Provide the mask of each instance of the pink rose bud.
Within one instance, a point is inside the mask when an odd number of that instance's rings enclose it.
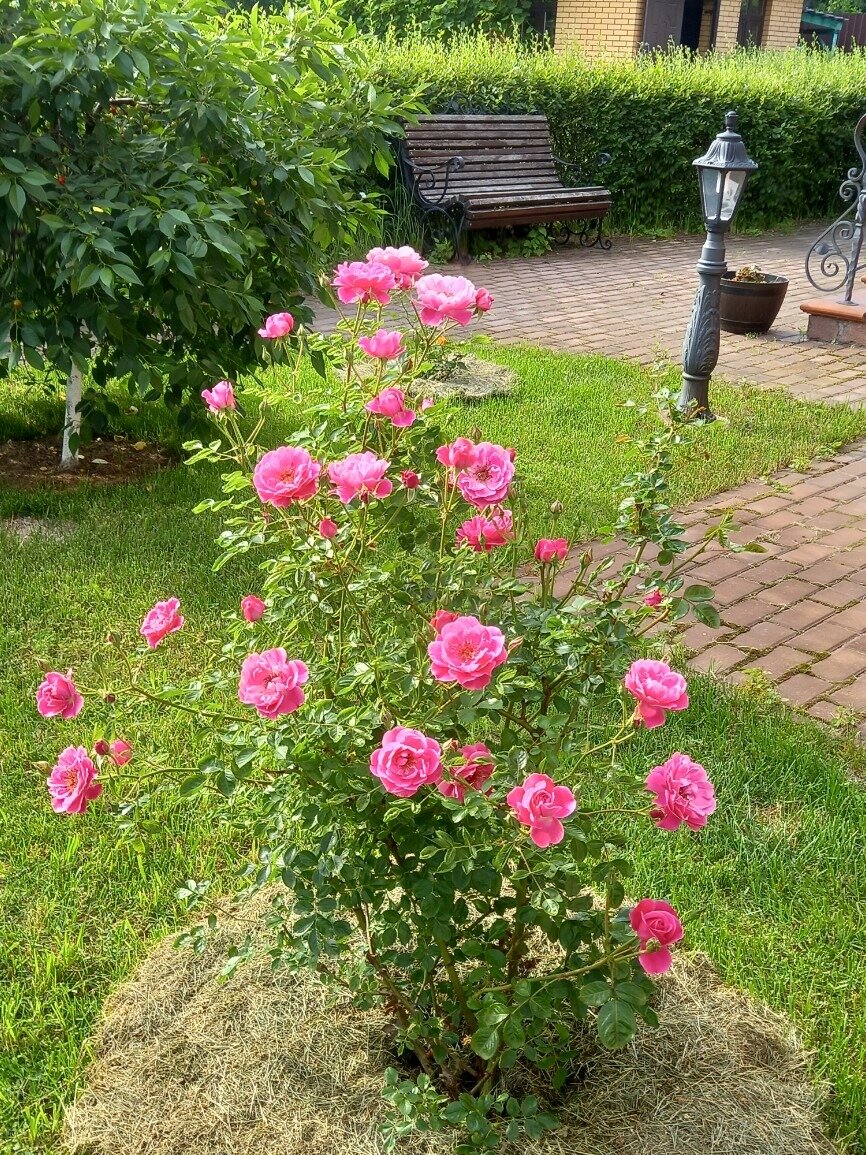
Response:
[[[255,595],[250,594],[245,596],[241,602],[241,611],[244,618],[247,622],[252,623],[260,620],[266,611],[266,606],[264,601]]]
[[[373,336],[363,336],[358,339],[358,346],[371,357],[384,361],[397,359],[406,351],[403,342],[403,335],[398,331],[390,331],[381,327]]]
[[[459,616],[457,613],[443,609],[439,609],[434,614],[430,620],[430,626],[438,636],[444,626],[456,620]]]
[[[305,695],[301,686],[307,682],[309,675],[308,667],[301,661],[288,659],[285,649],[280,647],[248,655],[242,665],[238,693],[239,700],[244,704],[253,706],[263,717],[274,719],[281,715],[294,712],[304,703]]]
[[[72,679],[71,669],[66,675],[56,672],[49,672],[37,688],[36,695],[37,710],[42,717],[58,716],[64,720],[70,720],[79,714],[83,706],[83,697],[78,691]]]
[[[644,971],[650,974],[660,974],[669,970],[672,964],[672,954],[669,947],[683,938],[683,930],[681,922],[674,908],[664,901],[642,899],[631,911],[629,915],[630,924],[639,941],[640,950],[638,961]]]
[[[437,681],[458,684],[464,688],[475,691],[485,689],[491,680],[496,668],[507,661],[508,653],[504,636],[498,628],[484,625],[475,617],[467,615],[459,617],[442,627],[434,640],[428,646],[428,654],[431,660],[431,674]]]
[[[267,317],[262,328],[258,329],[258,335],[264,340],[274,340],[283,338],[291,334],[295,323],[292,314],[288,312],[279,312]]]
[[[212,389],[205,389],[201,392],[201,396],[212,414],[217,414],[223,410],[237,408],[232,382],[224,380],[216,383]]]
[[[414,470],[405,470],[401,472],[401,482],[406,489],[414,489],[418,487],[420,483],[420,477]]]
[[[494,298],[487,288],[480,288],[476,290],[475,299],[475,308],[480,313],[486,313],[491,309],[494,302]]]
[[[366,404],[365,408],[371,413],[389,418],[392,424],[397,427],[407,427],[412,425],[417,417],[414,410],[405,408],[405,396],[402,389],[395,387],[387,387]]]
[[[47,781],[52,807],[56,813],[82,814],[86,809],[89,802],[100,796],[103,787],[95,781],[98,771],[84,747],[68,747],[61,754]]]
[[[540,539],[535,546],[534,555],[536,560],[543,564],[548,564],[554,561],[564,561],[568,552],[568,541],[562,537],[555,539]]]
[[[112,759],[117,767],[122,767],[130,761],[133,755],[133,748],[130,743],[122,739],[115,739],[110,744],[109,751]]]
[[[110,745],[105,739],[96,740],[94,747],[94,753],[99,756],[106,756],[110,751]]]
[[[637,701],[635,724],[643,724],[649,729],[663,725],[666,719],[666,711],[684,711],[689,705],[686,681],[682,675],[673,671],[666,663],[649,659],[639,659],[632,663],[624,679],[624,687]]]
[[[421,412],[425,412],[432,408],[435,404],[435,400],[431,398],[423,398],[420,403],[419,408]]]
[[[379,779],[386,790],[399,797],[412,797],[423,785],[439,783],[442,775],[441,760],[441,747],[435,740],[414,729],[395,727],[383,735],[380,747],[372,753],[370,761],[371,773]]]
[[[576,801],[571,789],[557,784],[547,775],[534,773],[528,776],[522,786],[516,786],[506,795],[506,800],[520,823],[529,827],[531,840],[540,848],[546,848],[562,841],[565,832],[561,819],[570,816],[576,808]]]
[[[104,697],[105,703],[111,705],[115,704],[117,699],[115,694],[111,693],[107,693]]]
[[[324,517],[320,520],[318,528],[320,535],[324,538],[330,540],[336,537],[339,530],[338,524],[328,517]]]
[[[164,638],[173,633],[178,631],[183,627],[185,619],[179,612],[180,604],[179,599],[172,598],[167,600],[156,603],[146,615],[140,628],[140,633],[146,640],[150,648],[154,648],[159,645]]]
[[[420,274],[428,267],[428,263],[411,246],[403,246],[398,248],[392,247],[383,248],[379,247],[371,249],[367,254],[367,262],[384,265],[391,270],[400,289],[408,289],[412,287]]]
[[[660,590],[656,588],[646,595],[643,600],[644,604],[649,607],[654,608],[658,607],[663,602],[663,596]]]

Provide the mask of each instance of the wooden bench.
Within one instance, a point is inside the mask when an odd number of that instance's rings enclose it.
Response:
[[[432,218],[437,215],[453,237],[456,254],[464,256],[465,230],[539,223],[559,223],[564,225],[557,239],[566,241],[576,233],[581,244],[611,248],[611,242],[602,235],[602,223],[611,208],[611,192],[600,185],[582,183],[578,167],[557,159],[553,153],[547,118],[542,115],[447,114],[421,116],[416,124],[406,126],[400,156],[403,175],[415,201]],[[566,185],[560,177],[560,171],[569,173],[577,183]],[[610,161],[610,155],[602,152],[595,163],[599,167]],[[579,231],[571,227],[574,221],[583,222]]]

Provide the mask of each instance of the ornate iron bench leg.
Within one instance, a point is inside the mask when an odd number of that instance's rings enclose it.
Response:
[[[458,203],[453,207],[452,226],[455,256],[461,264],[467,264],[471,262],[471,257],[468,250],[467,221],[467,213],[465,205]]]
[[[580,246],[588,248],[593,247],[598,247],[605,251],[609,251],[612,247],[612,241],[604,236],[603,229],[604,218],[596,218],[586,222],[581,229],[578,237]]]

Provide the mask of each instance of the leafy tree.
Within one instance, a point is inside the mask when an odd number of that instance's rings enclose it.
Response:
[[[67,415],[62,461],[74,465],[82,407],[82,381],[89,377],[99,391],[110,379],[123,378],[146,399],[162,395],[188,417],[187,401],[202,385],[237,373],[251,357],[250,330],[270,305],[289,306],[304,317],[303,297],[316,289],[314,272],[333,243],[343,244],[376,213],[370,201],[355,194],[359,177],[371,164],[387,172],[386,136],[399,130],[390,100],[367,82],[365,62],[327,0],[260,20],[258,10],[227,16],[215,0],[74,0],[25,0],[0,15],[0,373],[7,375],[22,363],[67,378]]]

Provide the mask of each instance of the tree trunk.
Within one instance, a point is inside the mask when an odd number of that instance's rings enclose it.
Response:
[[[82,371],[74,364],[67,379],[66,392],[66,403],[60,468],[67,470],[76,469],[81,425]],[[74,440],[75,448],[73,452],[71,444]]]

